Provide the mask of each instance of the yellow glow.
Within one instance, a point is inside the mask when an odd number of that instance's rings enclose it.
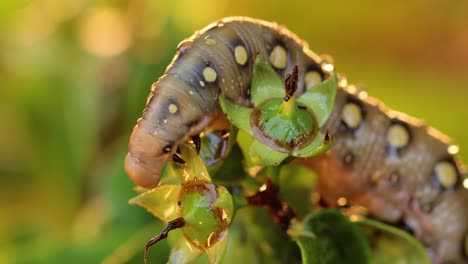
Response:
[[[347,199],[344,197],[342,197],[338,199],[337,202],[338,206],[345,206],[347,203]]]
[[[183,30],[187,30],[187,25],[196,25],[195,28],[201,28],[214,21],[225,16],[224,11],[229,3],[229,1],[209,0],[201,0],[197,1],[187,0],[178,0],[171,3],[169,12],[170,12],[169,16],[173,17],[176,24],[179,28]],[[181,10],[192,10],[189,12],[181,12]]]
[[[355,222],[357,222],[363,220],[363,217],[359,215],[353,214],[349,216],[350,221]]]
[[[467,188],[468,190],[468,178],[466,178],[465,180],[464,178],[463,185],[466,190]]]
[[[85,0],[41,0],[37,2],[39,2],[43,11],[48,19],[57,23],[65,21],[77,15],[82,9],[85,4]]]
[[[129,47],[131,39],[131,33],[127,22],[123,14],[119,11],[115,9],[105,8],[91,10],[84,16],[81,22],[79,30],[79,39],[83,48],[90,53],[99,56],[108,57],[117,55],[125,51]]]
[[[323,69],[328,72],[330,72],[334,70],[334,65],[332,64],[325,64],[324,66],[323,64]]]
[[[40,41],[45,39],[51,35],[56,31],[57,24],[52,22],[45,16],[41,6],[39,2],[32,2],[22,10],[19,14],[16,22],[14,28],[14,33],[19,42],[30,45],[35,44]]]

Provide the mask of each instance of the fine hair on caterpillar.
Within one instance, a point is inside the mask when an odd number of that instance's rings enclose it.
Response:
[[[339,199],[344,198],[347,202],[364,206],[377,219],[392,223],[401,223],[414,231],[414,236],[424,244],[435,262],[467,263],[468,203],[468,192],[463,186],[463,170],[457,155],[458,148],[447,136],[416,119],[390,109],[376,99],[369,97],[367,93],[343,79],[338,90],[332,114],[322,129],[329,132],[333,142],[331,149],[325,154],[313,158],[296,160],[317,172],[319,180],[319,191],[323,202],[330,206],[336,206]],[[208,26],[180,44],[173,60],[161,78],[152,87],[142,116],[133,130],[125,163],[125,170],[132,180],[141,187],[150,188],[157,186],[161,169],[167,161],[184,162],[177,154],[178,146],[193,137],[195,142],[198,134],[209,128],[225,129],[228,125],[218,103],[218,98],[220,94],[234,103],[250,106],[250,88],[255,57],[259,55],[283,78],[297,66],[298,81],[296,95],[300,94],[329,78],[328,63],[308,49],[307,44],[285,28],[273,23],[242,17],[224,18]]]

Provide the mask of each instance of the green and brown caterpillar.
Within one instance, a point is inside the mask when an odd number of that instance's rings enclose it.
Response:
[[[347,202],[364,206],[378,219],[393,223],[403,223],[411,228],[416,236],[428,249],[434,261],[438,263],[446,262],[463,263],[468,262],[468,192],[463,186],[462,168],[456,155],[458,148],[443,134],[415,119],[389,109],[343,79],[337,95],[333,112],[324,128],[328,131],[333,141],[333,146],[325,155],[299,161],[314,169],[319,175],[319,183],[321,198],[330,206],[335,206],[339,198],[345,198]],[[294,66],[298,66],[298,95],[329,77],[329,64],[308,49],[307,44],[285,28],[273,23],[241,17],[225,18],[205,28],[180,44],[175,57],[163,76],[152,87],[143,115],[137,122],[129,142],[129,152],[125,160],[125,170],[133,181],[142,187],[151,188],[157,185],[162,167],[170,158],[183,163],[176,153],[178,146],[185,141],[197,135],[209,127],[225,126],[225,117],[218,104],[219,93],[235,103],[249,106],[253,64],[256,56],[260,54],[283,77],[292,70]]]

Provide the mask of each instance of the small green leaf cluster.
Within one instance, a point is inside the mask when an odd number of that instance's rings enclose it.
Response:
[[[238,141],[247,163],[251,166],[276,166],[289,157],[310,157],[318,155],[326,151],[331,145],[331,141],[320,130],[328,119],[332,111],[338,86],[338,78],[334,73],[329,78],[312,89],[306,91],[298,97],[295,93],[296,87],[286,87],[277,74],[261,56],[257,56],[254,66],[251,90],[251,100],[254,107],[246,107],[233,103],[222,95],[219,99],[220,105],[233,125],[239,128],[239,137],[243,139]]]

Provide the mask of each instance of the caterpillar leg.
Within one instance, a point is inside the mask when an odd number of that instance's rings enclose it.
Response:
[[[185,164],[186,163],[185,160],[184,160],[177,154],[173,154],[172,160],[177,163],[181,164]]]
[[[201,140],[199,134],[192,136],[192,140],[195,145],[195,147],[198,155],[200,153],[201,145]]]

